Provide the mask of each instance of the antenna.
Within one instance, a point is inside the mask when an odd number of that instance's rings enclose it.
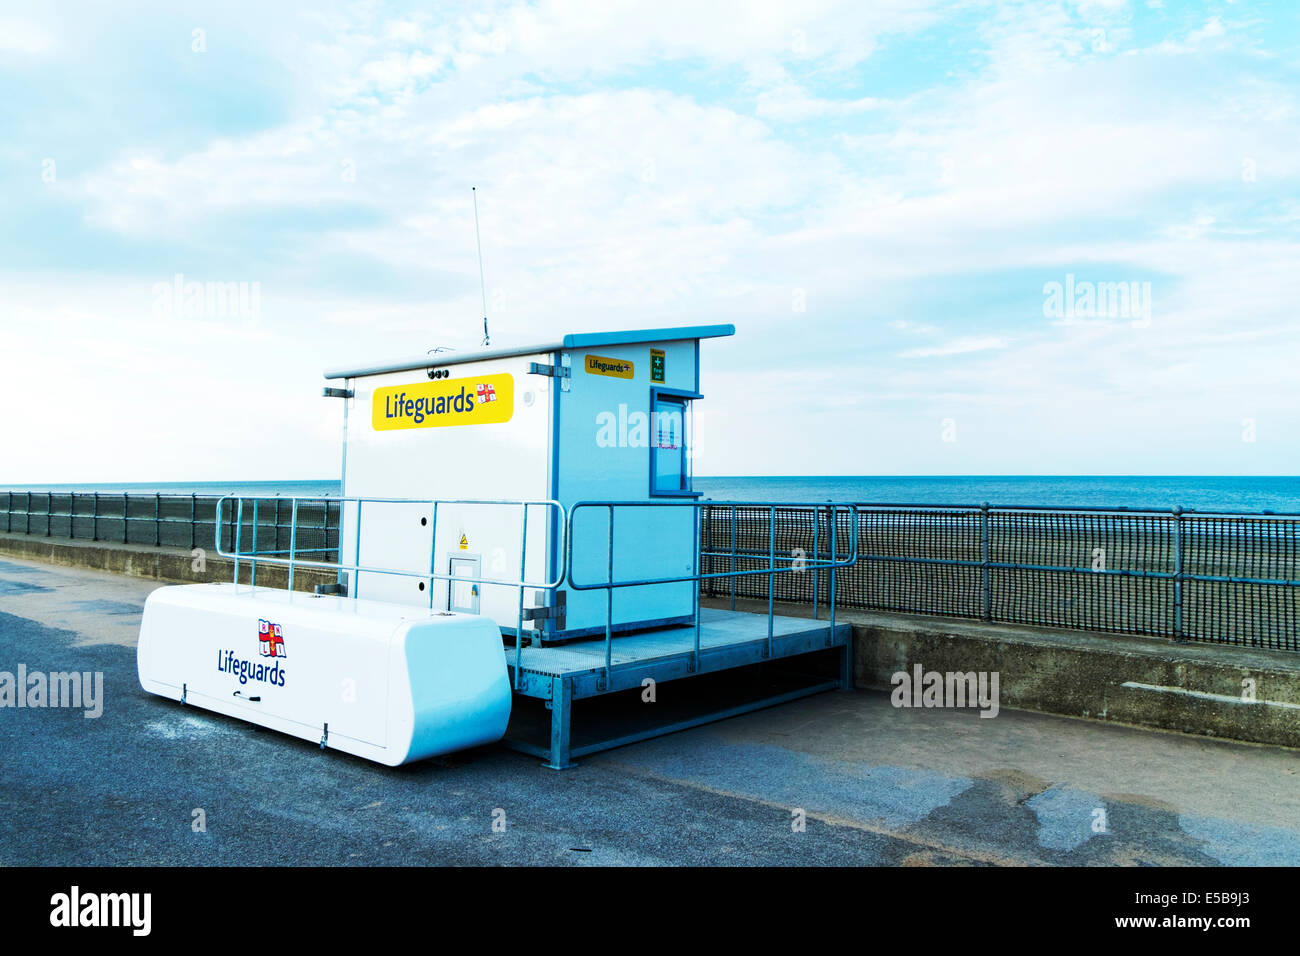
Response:
[[[480,271],[480,278],[483,312],[483,322],[484,336],[481,344],[486,347],[490,345],[490,338],[488,327],[484,274],[477,207],[476,187],[471,187],[474,207],[476,238]]]

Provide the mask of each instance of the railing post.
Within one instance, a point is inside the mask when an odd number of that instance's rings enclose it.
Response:
[[[123,544],[129,543],[128,523],[129,517],[129,495],[126,493],[123,494]]]
[[[218,498],[213,504],[213,516],[212,520],[213,530],[213,544],[215,549],[219,554],[222,550],[222,526],[221,522],[222,508],[224,501],[224,496]]]
[[[234,524],[232,528],[232,551],[234,555],[234,584],[239,585],[239,567],[240,547],[242,535],[242,521],[243,497],[238,497],[236,509],[232,509]]]
[[[712,595],[712,579],[706,582],[703,578],[705,561],[704,554],[711,554],[713,550],[712,543],[712,526],[708,511],[709,505],[699,502],[695,508],[697,533],[696,538],[699,544],[700,557],[697,571],[701,576],[701,580],[697,582],[699,593]],[[712,565],[712,558],[709,558],[710,568]]]
[[[607,585],[605,651],[605,663],[604,690],[609,691],[612,685],[612,602],[614,574],[614,507],[611,503],[608,508],[608,517]]]
[[[773,651],[774,621],[774,592],[775,570],[775,506],[769,506],[769,558],[768,589],[768,626],[767,647],[765,657],[771,659]]]
[[[26,492],[25,513],[25,534],[30,534],[30,522],[31,500],[31,491]]]
[[[813,539],[813,558],[812,562],[813,570],[812,599],[814,620],[819,619],[819,588],[820,572],[816,566],[820,558],[820,537],[819,539],[821,509],[819,505],[814,507],[813,516],[814,520]],[[834,561],[833,553],[830,558]]]
[[[157,492],[155,494],[155,547],[160,547],[161,543],[160,537],[161,515],[161,494]]]
[[[296,543],[298,519],[299,500],[296,495],[292,498],[291,515],[290,544],[289,553],[290,551],[288,578],[288,591],[292,593],[294,588]],[[256,521],[256,501],[255,503],[255,523]],[[257,566],[254,563],[254,574]],[[278,532],[277,534],[277,549],[278,547]]]
[[[521,503],[522,514],[521,537],[521,557],[520,564],[517,626],[515,634],[513,688],[516,692],[520,688],[523,620],[524,586],[526,579],[527,555],[528,505],[526,501]],[[432,580],[430,586],[432,608]],[[449,581],[449,587],[453,586]]]
[[[736,608],[736,560],[737,538],[737,509],[734,504],[731,509],[730,573],[729,577],[730,583],[730,610],[734,612]]]
[[[74,539],[75,509],[76,492],[72,492],[70,496],[69,515],[69,540]]]
[[[190,523],[191,538],[190,545],[191,551],[195,550],[196,542],[196,493],[192,493],[191,498]]]
[[[1173,520],[1174,606],[1174,640],[1178,643],[1186,643],[1183,633],[1182,608],[1183,602],[1183,580],[1182,511],[1180,505],[1172,508]]]
[[[990,582],[990,534],[989,505],[986,501],[979,505],[980,515],[981,569],[981,600],[982,618],[986,621],[992,621],[992,600]]]
[[[702,625],[701,618],[701,605],[702,601],[701,592],[702,580],[697,580],[694,595],[694,642],[692,660],[690,666],[690,673],[699,673],[700,646]],[[698,541],[701,536],[701,521],[705,520],[703,509],[710,506],[697,504],[693,509],[696,526],[694,538]],[[697,578],[703,575],[703,558],[699,557],[697,564],[696,571]],[[708,533],[708,552],[712,555],[712,531],[710,526]],[[710,558],[710,567],[712,567],[712,558]]]
[[[359,576],[361,528],[361,514],[363,503],[359,498],[356,502],[357,510],[355,529],[355,537],[354,560],[351,576],[349,582],[349,592],[355,601],[359,596]],[[435,512],[435,529],[436,527],[436,510]]]
[[[255,497],[253,501],[252,530],[252,557],[250,561],[250,586],[256,588],[257,559],[258,551],[259,499]],[[292,591],[293,557],[291,552],[289,572],[290,584],[288,590]]]
[[[835,629],[836,609],[836,569],[832,566],[828,572],[828,598],[829,638],[833,641]],[[837,561],[837,521],[836,508],[833,504],[828,507],[830,525],[829,530],[830,541],[829,564],[834,565]],[[853,520],[857,521],[856,510],[852,510]]]
[[[95,491],[94,495],[92,519],[92,541],[98,541],[97,535],[99,510],[99,493]],[[126,543],[125,534],[124,532],[124,543]],[[124,522],[124,530],[125,528],[125,520]]]

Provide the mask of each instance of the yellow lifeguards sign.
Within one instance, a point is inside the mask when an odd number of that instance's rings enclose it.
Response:
[[[372,426],[377,431],[403,429],[503,423],[510,421],[513,415],[513,377],[508,373],[434,381],[375,389],[372,401]]]
[[[584,360],[584,368],[590,374],[595,374],[631,380],[634,376],[634,366],[631,361],[588,354]]]

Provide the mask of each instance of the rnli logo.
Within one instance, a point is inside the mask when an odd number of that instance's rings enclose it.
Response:
[[[498,424],[510,421],[513,414],[513,377],[506,373],[469,378],[447,379],[375,389],[372,401],[372,426],[376,431],[483,424]]]
[[[285,644],[283,638],[281,625],[265,620],[259,620],[259,651],[261,656],[282,659],[286,657]]]

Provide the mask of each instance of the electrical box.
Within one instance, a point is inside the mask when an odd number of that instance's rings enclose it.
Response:
[[[693,499],[690,452],[692,409],[701,398],[699,372],[700,340],[735,334],[731,325],[568,334],[558,341],[522,348],[432,353],[401,361],[327,371],[326,379],[343,379],[346,406],[343,478],[344,498],[419,500],[344,502],[340,526],[341,564],[435,573],[451,579],[432,581],[366,571],[344,572],[342,582],[352,597],[486,615],[511,634],[519,621],[519,588],[455,580],[470,577],[554,584],[568,547],[574,581],[585,585],[609,580],[626,581],[695,575],[698,556],[698,510],[656,506]],[[525,589],[526,635],[549,642],[605,632],[606,591],[576,590],[559,581],[558,586]],[[687,581],[613,589],[611,626],[620,631],[684,623],[695,617],[698,584]],[[611,557],[609,512],[600,506],[583,507],[572,518],[573,542],[564,542],[564,518],[556,508],[475,504],[485,499],[555,501],[567,511],[580,501],[646,502],[646,507],[615,509]]]

